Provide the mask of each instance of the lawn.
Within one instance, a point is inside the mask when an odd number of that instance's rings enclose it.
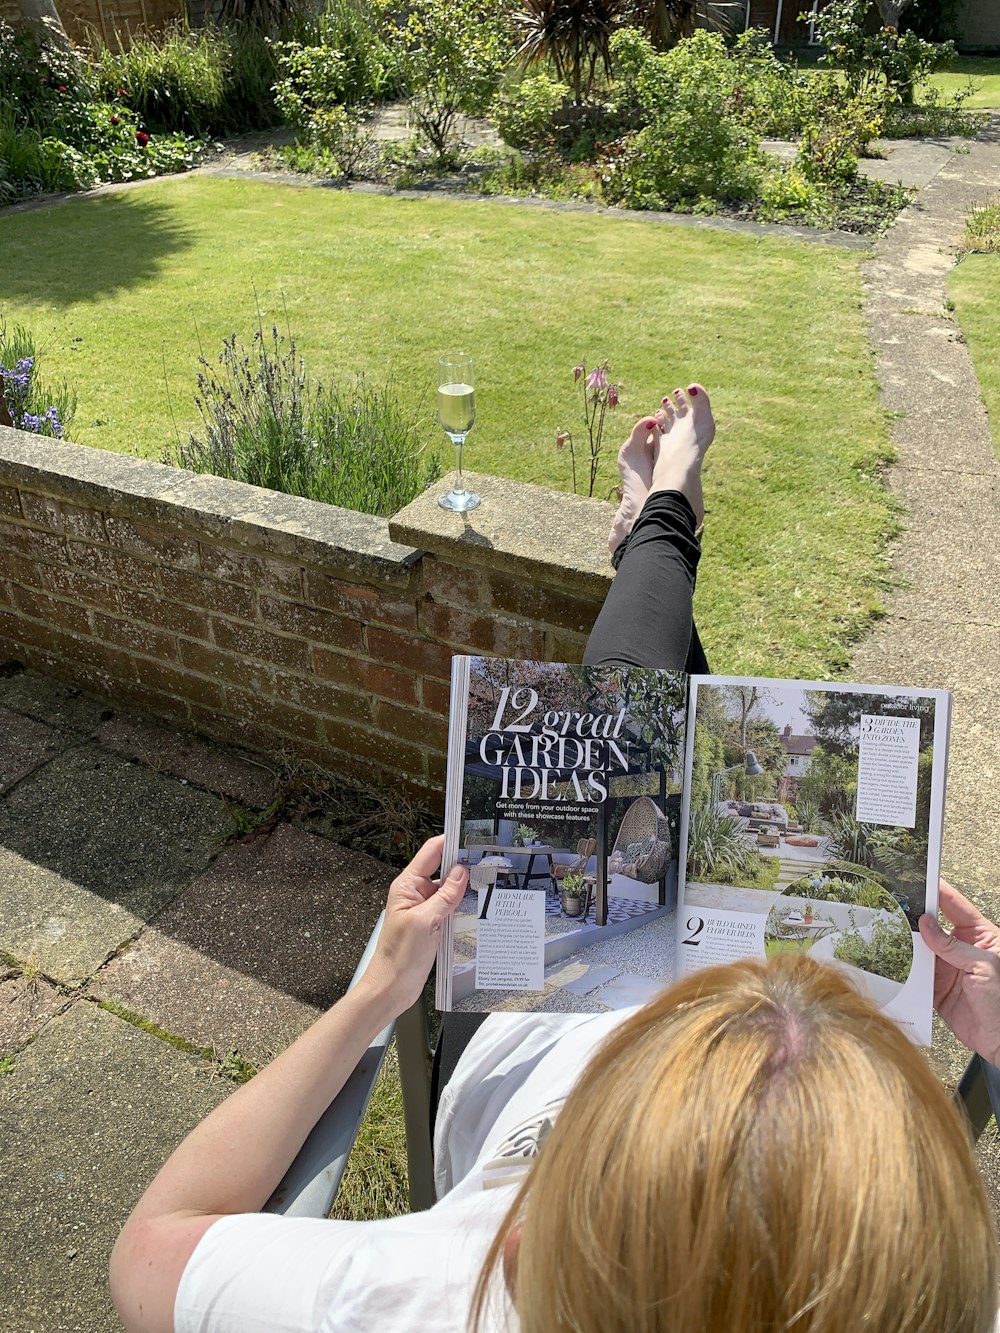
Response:
[[[948,97],[966,89],[971,79],[975,87],[974,93],[964,104],[967,109],[1000,108],[1000,57],[970,56],[961,56],[955,58],[944,71],[932,76],[928,82]]]
[[[921,100],[922,90],[928,85],[938,90],[947,98],[967,90],[971,80],[974,90],[963,106],[968,109],[981,109],[1000,108],[1000,57],[976,56],[957,56],[941,71],[933,75],[917,89],[917,102]],[[817,71],[827,68],[818,62],[818,53],[813,50],[798,53],[796,58],[804,72]]]
[[[1000,451],[1000,254],[969,254],[952,270],[949,281],[949,290],[963,334],[967,342],[984,401],[988,410],[994,444]]]
[[[438,198],[416,200],[188,176],[0,218],[0,290],[5,318],[31,324],[52,375],[65,375],[80,393],[75,437],[85,443],[158,458],[174,439],[168,395],[181,436],[197,421],[192,401],[199,348],[214,357],[223,336],[235,329],[249,339],[255,325],[254,288],[266,321],[287,319],[314,375],[365,369],[376,381],[392,376],[424,421],[428,440],[443,438],[431,419],[434,359],[447,348],[470,350],[477,360],[479,418],[465,454],[467,467],[568,489],[568,458],[552,447],[556,428],[574,424],[573,364],[607,357],[625,385],[610,444],[669,387],[697,378],[712,388],[720,429],[709,463],[706,551],[699,588],[699,617],[715,670],[822,677],[837,671],[877,603],[893,510],[877,479],[888,445],[861,321],[857,251],[781,238],[749,236],[604,215]],[[614,472],[610,453],[600,484],[606,495]]]

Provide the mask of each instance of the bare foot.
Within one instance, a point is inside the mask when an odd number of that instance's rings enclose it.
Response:
[[[680,491],[690,501],[698,526],[704,521],[704,502],[701,479],[701,470],[705,453],[715,437],[715,423],[707,393],[701,385],[694,384],[685,391],[679,388],[665,398],[657,416],[658,428],[653,456],[653,474],[649,492],[670,489]]]
[[[618,454],[618,463],[622,484],[617,488],[620,502],[608,539],[609,550],[612,555],[631,530],[642,508],[653,480],[653,452],[658,431],[657,421],[652,418],[644,418],[636,423],[629,438],[621,447]]]

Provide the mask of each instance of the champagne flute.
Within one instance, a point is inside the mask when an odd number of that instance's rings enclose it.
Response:
[[[480,496],[465,489],[462,473],[462,452],[465,439],[475,422],[475,395],[473,361],[470,355],[457,353],[444,355],[438,361],[438,420],[455,447],[457,478],[451,491],[438,497],[440,507],[458,512],[465,512],[479,506],[481,502]]]

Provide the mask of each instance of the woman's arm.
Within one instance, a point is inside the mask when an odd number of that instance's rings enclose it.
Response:
[[[128,1333],[172,1333],[175,1296],[184,1268],[207,1229],[223,1215],[258,1211],[274,1191],[317,1121],[346,1081],[375,1035],[419,998],[434,958],[443,923],[465,893],[466,871],[458,866],[440,884],[429,877],[441,863],[442,837],[430,839],[390,887],[383,926],[374,958],[357,986],[312,1025],[299,1039],[216,1109],[177,1148],[138,1203],[115,1245],[110,1265],[111,1291]]]

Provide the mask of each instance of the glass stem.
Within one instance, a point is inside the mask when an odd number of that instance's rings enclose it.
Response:
[[[455,455],[457,474],[457,479],[454,490],[461,495],[465,493],[465,488],[462,470],[462,459],[464,440],[464,436],[453,440]]]

